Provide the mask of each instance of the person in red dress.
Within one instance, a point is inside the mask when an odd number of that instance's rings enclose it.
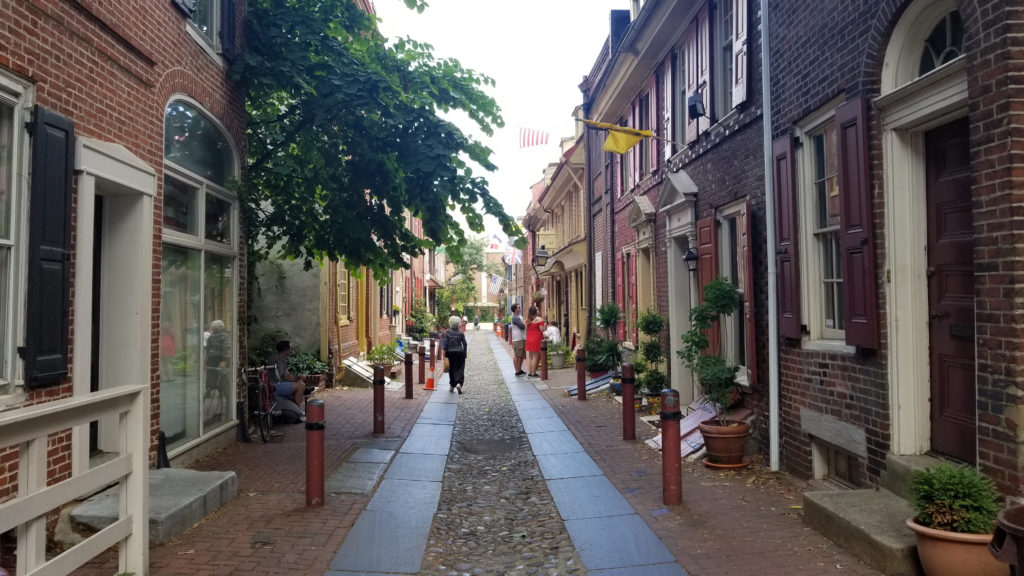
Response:
[[[543,339],[543,333],[545,325],[545,319],[540,315],[537,306],[531,306],[528,311],[525,348],[527,356],[527,361],[529,369],[528,377],[539,377],[537,370],[539,365],[541,354],[541,343]]]

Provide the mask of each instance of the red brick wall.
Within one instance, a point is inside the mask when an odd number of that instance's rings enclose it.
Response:
[[[162,182],[164,108],[173,95],[184,95],[196,101],[226,127],[238,150],[243,151],[243,99],[239,88],[225,80],[225,69],[210,58],[186,32],[186,20],[170,3],[129,0],[114,3],[96,0],[18,0],[0,3],[0,68],[21,76],[36,86],[36,102],[72,119],[78,135],[121,144],[156,171],[158,184]],[[151,443],[155,452],[159,418],[158,348],[161,258],[162,188],[155,204],[153,250],[153,280],[151,348]],[[63,477],[69,469],[70,433],[51,437],[48,449],[50,481]],[[28,393],[27,405],[71,395],[70,383]],[[0,457],[0,498],[10,493],[15,479],[9,452]],[[244,288],[239,295],[239,342],[244,342]],[[240,277],[244,277],[244,258],[239,261]]]
[[[1023,114],[1010,106],[1014,94],[1020,94],[1021,78],[1010,73],[1024,60],[1024,48],[1012,40],[1024,32],[1024,14],[997,0],[958,3],[965,26],[974,205],[979,465],[1008,493],[1024,494],[1019,432],[1024,416],[1019,390],[1024,388],[1024,317],[1020,303],[1024,295],[1024,256],[1022,176],[1017,169],[1024,147],[1012,135],[1021,131]],[[838,95],[874,97],[879,93],[879,70],[891,29],[907,2],[891,0],[842,4],[827,11],[810,10],[791,4],[772,12],[773,28],[788,43],[773,56],[774,137],[788,130],[792,124]],[[878,480],[891,444],[887,347],[888,337],[883,266],[878,266],[880,352],[851,355],[806,351],[792,345],[782,349],[782,419],[784,432],[783,459],[787,469],[810,475],[809,447],[799,428],[799,411],[804,407],[834,416],[865,430],[868,443],[866,470],[870,480]],[[878,114],[871,110],[871,176],[874,192],[876,262],[885,262],[884,178]],[[840,34],[847,40],[838,45],[830,40]]]

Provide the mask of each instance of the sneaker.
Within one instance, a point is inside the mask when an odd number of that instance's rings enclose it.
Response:
[[[304,395],[307,397],[311,396],[317,392],[319,390],[319,386],[308,386],[305,388]]]
[[[517,376],[521,376],[526,374],[526,372],[522,370],[518,370],[520,371],[516,371],[514,375]]]

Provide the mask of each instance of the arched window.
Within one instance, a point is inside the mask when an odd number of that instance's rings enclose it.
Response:
[[[946,15],[941,21],[937,23],[925,41],[921,54],[918,74],[922,76],[954,60],[963,53],[964,31],[963,22],[958,11],[954,10]]]
[[[232,421],[234,400],[233,369],[235,363],[237,312],[238,201],[227,187],[236,174],[236,160],[230,141],[216,122],[191,102],[179,99],[170,102],[165,111],[163,200],[162,295],[160,345],[161,361],[161,425],[170,450],[215,431]]]

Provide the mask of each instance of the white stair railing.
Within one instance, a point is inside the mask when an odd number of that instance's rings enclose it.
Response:
[[[118,387],[0,413],[0,449],[18,448],[18,497],[0,504],[0,533],[17,528],[17,574],[27,576],[60,576],[68,574],[113,546],[119,545],[119,572],[144,576],[148,570],[148,466],[150,438],[150,387],[142,385]],[[111,416],[118,417],[120,448],[114,459],[74,475],[58,483],[47,486],[47,443],[49,435],[59,432],[69,433],[73,427]],[[47,514],[65,504],[98,491],[113,483],[119,484],[118,520],[52,559],[46,559],[46,528]]]

